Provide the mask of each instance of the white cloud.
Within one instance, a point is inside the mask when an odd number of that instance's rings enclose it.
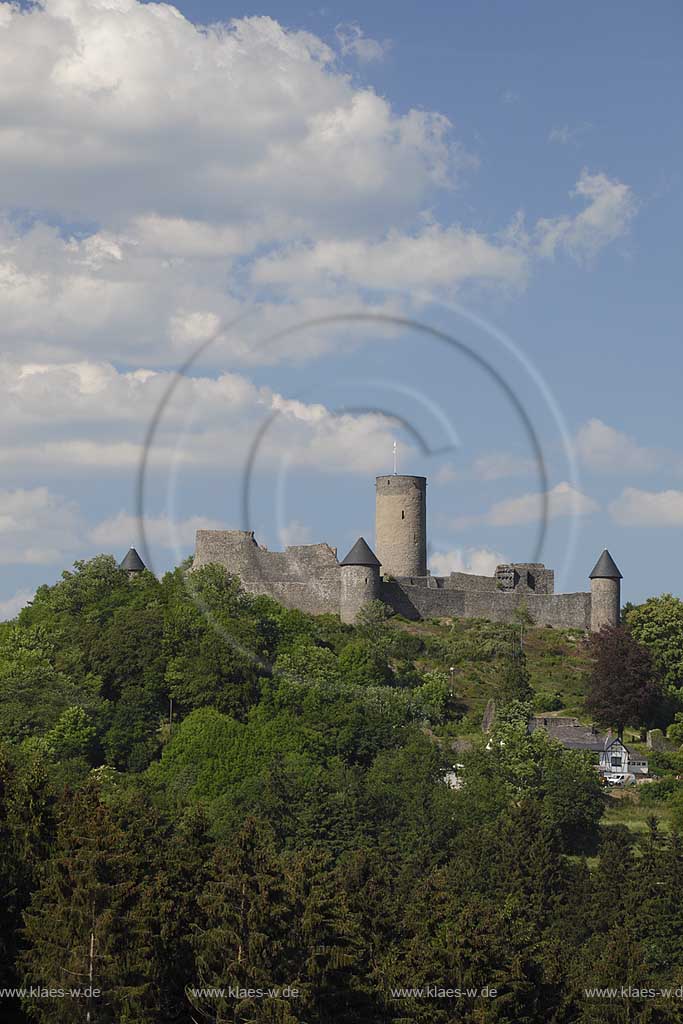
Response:
[[[662,456],[653,450],[641,446],[630,436],[606,424],[598,418],[593,418],[581,426],[577,434],[575,442],[577,454],[583,463],[593,470],[612,472],[650,472],[661,464]]]
[[[491,576],[499,564],[503,564],[507,561],[504,555],[500,553],[487,548],[471,549],[456,548],[445,552],[435,552],[430,555],[429,563],[432,574],[438,576],[446,576],[453,572],[461,572]]]
[[[494,504],[485,517],[485,521],[491,525],[498,526],[525,525],[539,520],[543,513],[544,502],[540,493],[530,493],[519,497],[504,500]],[[598,510],[599,506],[594,500],[572,487],[568,482],[563,481],[547,492],[548,510],[548,518],[552,520],[559,518],[588,515]]]
[[[558,249],[564,249],[579,262],[588,261],[604,246],[625,234],[637,210],[637,203],[631,187],[617,180],[613,180],[601,173],[591,174],[584,168],[572,194],[588,203],[582,212],[573,217],[546,218],[538,220],[535,230],[537,250],[542,257],[553,258]]]
[[[485,481],[492,481],[511,477],[524,476],[534,471],[535,464],[532,459],[512,455],[505,453],[491,453],[475,459],[473,466],[473,475],[478,479]]]
[[[352,55],[364,63],[382,60],[390,48],[390,43],[387,39],[381,42],[366,36],[358,24],[354,23],[339,23],[335,29],[335,34],[339,43],[342,56]]]
[[[276,331],[313,319],[351,312],[400,313],[405,309],[399,299],[360,300],[356,285],[340,284],[331,295],[299,293],[294,301],[274,301],[265,296],[252,305],[241,284],[242,273],[232,275],[230,254],[190,252],[178,257],[159,252],[159,239],[133,228],[116,234],[102,230],[84,239],[63,238],[55,228],[37,224],[23,233],[7,221],[0,220],[0,313],[5,351],[18,351],[37,362],[76,361],[101,351],[129,365],[178,363],[215,332],[219,334],[211,353],[214,363],[274,363],[291,358],[310,358],[334,348],[341,336],[348,345],[349,327],[329,325],[324,329],[302,331],[267,347],[263,342]],[[171,234],[182,233],[177,222],[173,222]],[[195,226],[198,235],[204,237],[206,226]]]
[[[245,220],[245,210],[284,211],[304,222],[354,220],[376,202],[402,209],[449,174],[448,121],[439,115],[413,109],[400,117],[372,90],[359,88],[335,64],[334,52],[311,32],[288,31],[270,17],[249,17],[209,27],[194,26],[173,5],[120,0],[47,0],[40,6],[1,5],[0,63],[5,70],[0,106],[3,189],[9,206],[31,209],[40,195],[41,208],[113,220],[154,210],[160,216],[187,216],[216,223]],[[375,49],[361,34],[355,38],[361,53]]]
[[[548,141],[562,145],[577,144],[582,136],[593,127],[589,122],[584,122],[579,125],[572,128],[566,123],[552,128],[549,133]]]
[[[30,590],[22,589],[16,592],[10,598],[0,601],[0,621],[5,621],[13,619],[35,596],[34,591]]]
[[[0,490],[0,564],[37,564],[42,565],[59,564],[67,552],[77,549],[83,529],[83,521],[77,506],[61,496],[51,493],[46,486],[30,489]]]
[[[149,544],[169,549],[194,547],[196,530],[213,530],[228,529],[227,525],[220,521],[201,516],[194,516],[178,521],[174,521],[165,516],[145,516],[144,529],[146,539]],[[137,517],[131,515],[122,510],[116,515],[100,523],[90,531],[89,536],[91,543],[108,551],[113,547],[126,548],[140,539],[140,527]]]
[[[258,467],[272,468],[282,462],[329,472],[374,472],[382,468],[391,449],[394,426],[383,414],[337,414],[322,404],[291,400],[265,387],[257,387],[242,375],[227,373],[216,378],[200,376],[183,379],[166,408],[149,459],[151,468],[187,467],[243,469],[244,458],[266,420],[277,415],[258,450]],[[21,437],[0,445],[0,462],[18,474],[41,468],[42,473],[106,473],[112,470],[136,470],[142,458],[145,430],[173,375],[151,371],[121,372],[108,363],[81,363],[73,364],[0,364],[0,424],[7,439]]]
[[[670,490],[655,492],[629,487],[624,489],[620,496],[609,505],[609,511],[612,518],[618,525],[628,526],[683,527],[683,490]]]
[[[467,281],[489,282],[516,287],[524,285],[528,272],[528,255],[519,245],[502,240],[491,240],[478,233],[455,226],[445,228],[432,223],[413,235],[392,231],[381,241],[331,239],[312,244],[296,244],[277,254],[264,257],[256,262],[252,277],[260,285],[298,287],[345,282],[364,288],[433,288],[453,292]]]
[[[279,534],[280,542],[284,547],[308,544],[312,543],[312,531],[310,526],[304,524],[297,520],[293,520],[285,526],[280,529]]]
[[[460,475],[457,469],[450,463],[443,463],[438,469],[432,478],[432,482],[437,485],[446,485],[459,479]]]

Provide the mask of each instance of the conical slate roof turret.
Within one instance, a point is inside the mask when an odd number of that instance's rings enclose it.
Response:
[[[142,572],[146,567],[144,563],[134,547],[131,546],[128,552],[120,564],[120,568],[129,572]]]
[[[364,539],[361,536],[355,543],[344,559],[340,563],[340,565],[354,566],[352,565],[379,567],[381,564]]]
[[[590,579],[600,578],[615,579],[622,579],[623,577],[608,550],[604,549],[590,575]]]

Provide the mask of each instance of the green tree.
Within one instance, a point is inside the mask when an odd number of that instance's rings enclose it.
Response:
[[[121,826],[114,821],[111,811],[100,801],[97,786],[89,786],[63,800],[55,847],[26,913],[24,935],[27,946],[21,958],[24,985],[41,984],[48,988],[92,987],[100,993],[84,995],[84,1003],[96,1010],[96,1020],[113,1024],[143,1018],[155,1004],[158,996],[154,986],[155,967],[151,953],[152,921],[141,917],[138,908],[143,887],[139,869]],[[74,1005],[67,999],[25,1000],[25,1013],[39,1022],[63,1022],[70,1024],[74,1019]]]
[[[387,661],[386,655],[369,640],[358,639],[350,642],[341,650],[339,657],[339,669],[342,679],[346,682],[364,686],[377,685],[389,683],[393,679],[393,675]]]
[[[297,987],[300,991],[298,1005],[302,1018],[325,1022],[341,1021],[351,1024],[367,1018],[368,1000],[363,978],[366,974],[365,946],[358,924],[351,911],[329,853],[317,850],[307,850],[296,855],[288,864],[287,881],[293,916],[293,928],[290,938]]]
[[[621,738],[625,725],[637,726],[652,721],[662,697],[660,682],[650,649],[636,641],[627,628],[621,627],[605,627],[598,633],[592,634],[589,641],[591,665],[586,703],[587,708],[601,725],[616,726]]]
[[[683,682],[683,600],[668,594],[648,599],[644,604],[629,608],[625,615],[625,623],[634,639],[650,651],[655,665],[666,684],[679,688]]]
[[[41,866],[47,858],[54,835],[54,799],[51,795],[48,780],[48,768],[42,755],[35,753],[21,757],[4,745],[0,749],[0,894],[0,989],[19,985],[15,967],[18,955],[22,948],[21,929],[23,915],[39,877]],[[7,999],[3,1003],[3,1020],[14,1022],[22,1020],[17,1002]]]
[[[530,682],[530,674],[527,667],[526,655],[520,647],[504,657],[501,674],[498,681],[496,693],[497,706],[502,707],[511,702],[515,701],[525,703],[533,699],[533,692]]]
[[[236,989],[238,994],[228,992],[215,996],[187,994],[198,1013],[211,1019],[245,1022],[270,1019],[285,1022],[292,1020],[287,1000],[275,994],[256,999],[248,990],[270,990],[291,984],[291,959],[287,951],[292,926],[291,902],[288,898],[283,868],[276,853],[272,834],[265,823],[249,818],[229,848],[217,851],[212,867],[212,878],[198,901],[201,916],[193,938],[197,976],[192,988]]]

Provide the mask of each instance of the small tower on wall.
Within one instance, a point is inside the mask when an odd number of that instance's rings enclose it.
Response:
[[[353,624],[360,609],[370,601],[380,599],[381,593],[380,568],[381,564],[362,536],[356,542],[341,563],[341,586],[340,617],[344,623]]]
[[[144,571],[146,567],[144,563],[134,547],[131,546],[128,552],[118,567],[127,572],[129,578],[134,578]]]
[[[622,575],[609,552],[606,548],[600,556],[590,575],[591,585],[591,632],[597,632],[605,626],[615,627],[619,625],[621,604],[620,595],[620,587]]]

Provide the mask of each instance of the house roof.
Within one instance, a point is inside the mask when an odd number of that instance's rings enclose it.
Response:
[[[623,577],[608,550],[604,549],[590,575],[590,579],[600,578],[619,579]]]
[[[134,547],[131,546],[128,552],[120,564],[120,568],[130,572],[138,572],[143,571],[146,567],[144,563]]]
[[[611,737],[600,733],[592,727],[582,725],[576,718],[538,716],[530,720],[528,732],[532,733],[538,729],[542,729],[552,738],[558,741],[567,749],[586,750],[598,753],[602,752]]]
[[[379,567],[381,564],[362,536],[355,543],[344,559],[339,564],[343,566],[368,566]]]

